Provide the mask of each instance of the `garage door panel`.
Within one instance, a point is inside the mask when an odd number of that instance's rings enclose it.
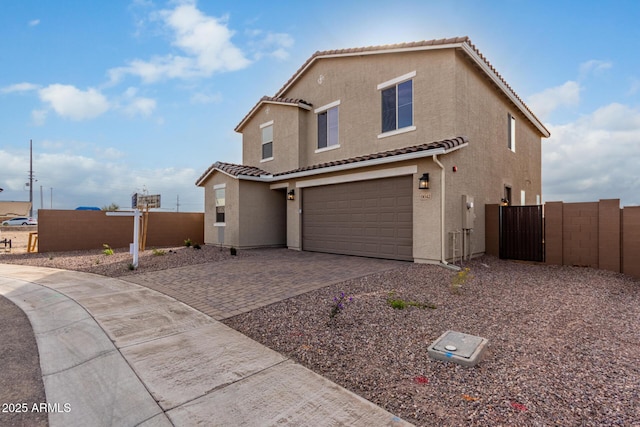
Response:
[[[412,198],[413,180],[410,176],[306,188],[303,191],[302,197],[303,207],[303,220],[302,241],[304,250],[396,259],[412,260]]]

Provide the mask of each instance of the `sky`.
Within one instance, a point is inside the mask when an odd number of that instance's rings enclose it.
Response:
[[[575,202],[619,198],[622,206],[640,205],[640,30],[640,3],[635,0],[591,1],[536,0],[378,1],[270,2],[234,0],[128,0],[94,1],[0,0],[0,184],[2,201],[29,201],[30,140],[33,147],[33,209],[73,209],[78,206],[106,206],[114,204],[130,209],[132,193],[159,194],[165,211],[203,212],[205,191],[194,183],[214,161],[242,163],[241,136],[233,130],[263,95],[272,96],[315,51],[468,36],[551,132],[551,137],[543,140],[543,201]]]

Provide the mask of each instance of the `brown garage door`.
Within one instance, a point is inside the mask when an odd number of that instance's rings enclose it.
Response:
[[[404,260],[412,260],[412,176],[397,177],[305,188],[303,192],[303,223],[302,238],[303,250],[353,255]]]

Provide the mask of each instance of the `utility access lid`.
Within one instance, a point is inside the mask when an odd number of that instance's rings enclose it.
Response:
[[[464,366],[475,366],[482,358],[488,344],[488,340],[484,338],[454,331],[447,331],[430,345],[428,349],[429,356],[436,360],[449,361],[460,364]]]

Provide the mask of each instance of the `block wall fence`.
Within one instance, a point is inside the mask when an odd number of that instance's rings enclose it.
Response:
[[[545,248],[545,259],[547,264],[590,267],[624,273],[640,279],[640,207],[628,207],[620,208],[620,199],[608,199],[595,202],[572,203],[556,202],[547,202],[544,206]],[[499,257],[499,205],[486,205],[486,253]]]
[[[49,210],[38,210],[38,253],[95,249],[102,249],[104,243],[113,248],[128,248],[133,241],[133,217],[107,216],[105,211]],[[146,248],[180,246],[184,244],[184,240],[189,239],[194,243],[202,244],[204,240],[204,213],[149,212]]]

